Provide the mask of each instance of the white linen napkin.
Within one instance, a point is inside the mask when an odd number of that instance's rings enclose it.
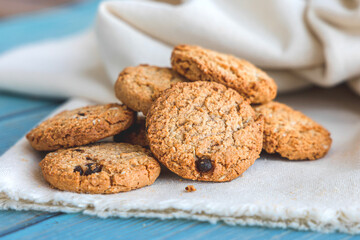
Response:
[[[29,45],[8,52],[0,56],[0,88],[19,92],[58,97],[80,96],[100,102],[114,101],[112,87],[119,73],[124,67],[145,63],[163,66],[170,66],[169,60],[172,47],[178,44],[193,44],[235,55],[248,60],[265,69],[277,81],[280,92],[299,89],[312,84],[324,87],[330,87],[345,81],[356,92],[360,95],[360,5],[358,0],[311,0],[307,1],[299,0],[256,0],[248,1],[226,0],[188,0],[179,5],[171,5],[152,1],[125,0],[121,1],[110,1],[101,3],[95,28],[96,38],[92,31],[69,38]]]
[[[326,127],[332,134],[333,146],[324,158],[314,161],[286,161],[275,155],[264,155],[240,177],[230,182],[222,183],[199,182],[181,179],[169,171],[163,171],[157,181],[151,186],[129,192],[109,195],[94,195],[65,192],[51,188],[43,179],[38,164],[42,157],[39,153],[32,149],[24,137],[0,158],[0,209],[32,209],[49,211],[80,212],[104,217],[113,216],[128,217],[132,216],[195,219],[212,222],[223,221],[229,224],[254,225],[274,227],[287,227],[303,230],[307,229],[327,232],[335,230],[348,233],[360,233],[360,124],[360,98],[344,87],[331,90],[313,89],[294,94],[282,96],[279,100],[303,112]],[[91,103],[84,100],[71,100],[57,111],[74,108]],[[190,184],[194,185],[197,191],[187,194],[183,189]]]

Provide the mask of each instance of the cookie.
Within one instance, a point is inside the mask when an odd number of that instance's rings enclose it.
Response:
[[[143,147],[148,147],[148,142],[146,136],[145,123],[145,117],[143,116],[138,116],[136,121],[131,127],[124,131],[114,136],[114,138],[113,138],[115,142],[121,142],[133,144],[135,145],[139,145]]]
[[[140,65],[135,67],[127,67],[121,72],[115,85],[115,93],[118,99],[127,106],[135,111],[141,112],[146,115],[147,112],[153,102],[160,94],[164,90],[170,87],[175,83],[185,81],[185,79],[170,68],[159,67],[153,66],[144,65]]]
[[[134,119],[134,112],[123,105],[115,104],[108,104],[104,105],[99,105],[84,107],[68,111],[64,111],[45,121],[30,131],[26,136],[32,147],[37,150],[42,151],[49,151],[76,146],[86,145],[116,134],[130,127]]]
[[[245,60],[236,58],[235,56],[220,53],[197,46],[183,45],[178,45],[173,50],[171,58],[171,62],[173,69],[190,80],[195,81],[214,81],[225,85],[236,90],[244,97],[248,99],[253,103],[265,103],[270,101],[276,97],[277,87],[273,79],[264,72]]]
[[[263,118],[257,119],[254,111],[247,101],[234,90],[217,83],[199,81],[179,83],[167,90],[154,102],[149,111],[146,119],[147,135],[150,148],[156,158],[170,170],[183,178],[195,180],[220,182],[232,180],[240,175],[251,166],[258,157],[262,148],[263,130]]]
[[[263,115],[265,120],[264,129],[264,138],[263,147],[266,152],[271,153],[278,153],[283,157],[287,158],[290,160],[306,160],[304,159],[314,160],[322,157],[327,153],[330,148],[332,141],[330,134],[326,129],[302,113],[294,110],[285,104],[273,101],[263,105],[255,106],[254,108],[257,114]]]
[[[52,186],[61,190],[80,193],[103,194],[115,193],[128,191],[150,185],[156,180],[160,173],[160,165],[154,158],[150,156],[150,152],[139,146],[122,143],[98,143],[91,145],[66,149],[61,149],[55,152],[49,153],[40,163],[41,170],[46,181]]]

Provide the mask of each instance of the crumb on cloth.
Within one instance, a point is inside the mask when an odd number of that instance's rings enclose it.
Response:
[[[196,191],[196,189],[193,185],[189,185],[185,187],[186,192],[192,192]]]

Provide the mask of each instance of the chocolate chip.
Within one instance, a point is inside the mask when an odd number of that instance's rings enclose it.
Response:
[[[83,171],[81,167],[82,166],[77,165],[79,166],[77,166],[74,168],[74,172],[79,172],[81,176],[82,174],[83,176]]]
[[[102,166],[100,165],[98,165],[93,163],[89,163],[87,164],[86,165],[87,169],[84,174],[86,176],[90,175],[94,173],[100,172],[102,170]]]
[[[74,151],[83,153],[84,151],[85,150],[79,149],[74,149]]]
[[[102,168],[102,166],[100,165],[96,165],[94,169],[93,170],[94,173],[99,172],[101,172]]]
[[[212,166],[211,159],[205,158],[206,157],[202,158],[196,161],[196,166],[199,172],[207,172],[211,170],[212,168]]]
[[[94,160],[90,158],[91,157],[86,157],[86,160],[90,161]]]
[[[92,174],[93,173],[91,169],[89,168],[85,171],[84,175],[87,176]]]
[[[85,116],[85,114],[80,112],[76,114],[80,115],[78,116]]]

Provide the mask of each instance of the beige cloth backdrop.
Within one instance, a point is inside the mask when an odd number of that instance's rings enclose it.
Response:
[[[0,56],[0,88],[15,91],[50,96],[81,96],[97,101],[113,101],[113,85],[119,72],[126,66],[144,63],[169,66],[170,53],[173,46],[180,43],[195,44],[232,54],[247,59],[268,71],[278,83],[280,92],[299,89],[312,84],[324,87],[330,87],[345,81],[355,92],[360,93],[360,5],[358,0],[292,0],[256,0],[248,1],[226,0],[189,0],[177,5],[148,1],[125,0],[104,2],[100,6],[95,28],[96,37],[92,31],[65,39],[29,45],[10,51]]]

